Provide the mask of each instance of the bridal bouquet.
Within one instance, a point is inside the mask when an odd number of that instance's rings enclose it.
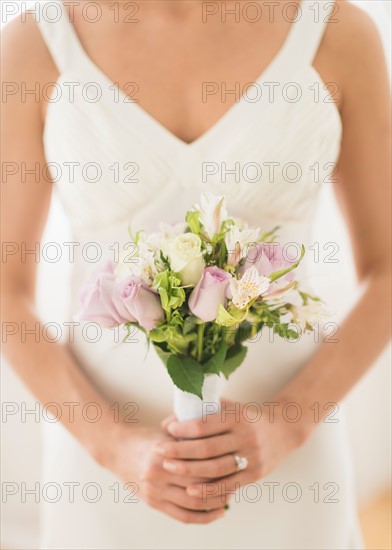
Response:
[[[264,326],[270,327],[277,336],[293,339],[299,338],[302,329],[311,330],[319,309],[319,300],[300,290],[294,272],[305,254],[303,245],[298,258],[289,258],[284,247],[275,241],[277,228],[267,234],[241,220],[230,217],[226,209],[224,197],[203,193],[199,203],[186,213],[185,222],[174,225],[161,225],[159,231],[149,234],[139,231],[134,235],[131,250],[117,263],[110,262],[97,271],[83,289],[81,296],[82,308],[80,319],[96,322],[105,327],[123,325],[130,331],[132,326],[136,326],[145,333],[161,358],[175,386],[175,413],[183,419],[200,416],[202,400],[215,403],[219,407],[218,376],[229,377],[244,361],[247,351],[244,343],[255,336]]]

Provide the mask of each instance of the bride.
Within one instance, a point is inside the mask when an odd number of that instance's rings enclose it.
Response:
[[[22,340],[18,331],[7,336],[6,354],[21,378],[43,404],[52,403],[61,411],[61,422],[45,422],[42,487],[60,487],[60,497],[42,499],[42,549],[325,549],[361,549],[344,417],[339,403],[376,358],[388,340],[389,243],[388,210],[389,93],[381,42],[370,18],[347,1],[210,2],[195,0],[145,0],[138,2],[64,2],[37,2],[33,11],[16,18],[5,28],[3,40],[3,239],[8,246],[3,264],[4,321],[29,328],[40,322],[33,306],[37,259],[32,252],[41,238],[53,190],[60,198],[72,231],[73,243],[66,243],[72,272],[69,283],[70,296],[62,343],[28,335]],[[172,384],[153,350],[148,350],[140,333],[120,347],[112,330],[95,336],[76,320],[80,287],[95,267],[91,246],[107,259],[124,250],[128,224],[151,231],[161,222],[176,222],[204,190],[225,196],[230,213],[267,230],[280,225],[280,241],[310,244],[314,214],[323,181],[332,182],[350,230],[358,275],[365,289],[333,340],[320,333],[318,340],[304,335],[297,343],[271,339],[267,331],[249,345],[247,359],[225,387],[226,418],[219,414],[202,421],[178,422],[171,412]],[[262,413],[256,417],[248,412],[251,403]],[[234,456],[246,458],[240,469]],[[298,274],[306,285],[306,268]]]

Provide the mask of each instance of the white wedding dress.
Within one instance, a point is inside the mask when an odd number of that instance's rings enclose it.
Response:
[[[128,226],[153,230],[160,221],[175,222],[207,190],[226,195],[229,212],[267,230],[279,224],[281,241],[310,244],[313,218],[320,189],[339,153],[342,127],[339,113],[312,64],[333,2],[302,2],[300,19],[293,23],[284,44],[252,89],[201,137],[189,145],[181,141],[120,92],[87,56],[60,1],[47,3],[45,16],[37,23],[60,73],[57,89],[48,110],[44,134],[45,151],[58,194],[71,223],[76,256],[72,267],[69,320],[74,320],[79,308],[79,288],[98,264],[88,261],[96,255],[96,248],[86,243],[97,243],[102,251],[102,260],[115,257],[115,242],[121,251],[128,238]],[[206,526],[184,525],[148,507],[143,501],[132,496],[110,472],[96,465],[79,443],[58,423],[45,423],[43,483],[57,484],[63,489],[59,501],[42,503],[42,549],[204,549],[325,550],[362,548],[356,515],[352,472],[342,411],[333,416],[339,421],[320,424],[306,444],[291,454],[270,476],[240,492],[223,519]],[[69,347],[81,368],[106,397],[120,404],[137,403],[138,412],[128,409],[140,423],[158,423],[171,412],[173,386],[162,364],[139,333],[130,343],[117,345],[113,331],[104,331],[96,343],[94,330],[84,332],[79,326]],[[264,332],[259,341],[250,343],[246,361],[228,382],[224,396],[244,402],[266,403],[305,364],[316,349],[313,336],[303,336],[298,343],[290,343]],[[306,286],[306,267],[299,274]],[[222,174],[225,168],[238,172]],[[320,9],[316,20],[316,3]]]

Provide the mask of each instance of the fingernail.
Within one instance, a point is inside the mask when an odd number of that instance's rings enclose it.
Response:
[[[165,428],[166,430],[168,425],[173,422],[173,419],[166,419],[161,422],[161,426]]]
[[[196,488],[188,488],[187,491],[189,496],[195,497],[200,496],[200,491]]]
[[[175,431],[176,425],[176,423],[174,422],[170,422],[166,428],[168,432],[173,434],[173,436]]]
[[[163,465],[164,469],[165,469],[171,472],[175,472],[177,468],[177,466],[175,463],[168,461],[163,461]]]

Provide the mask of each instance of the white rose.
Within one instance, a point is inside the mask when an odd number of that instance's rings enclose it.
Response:
[[[177,237],[168,243],[168,250],[171,269],[179,274],[183,285],[191,285],[195,286],[200,280],[205,264],[202,255],[200,238],[196,235],[192,233],[187,233],[176,236]]]
[[[174,224],[168,224],[163,222],[159,224],[159,231],[153,233],[147,236],[146,241],[151,247],[154,251],[159,249],[166,253],[166,248],[168,241],[173,240],[177,236],[184,233],[186,229],[186,223],[181,222]]]

